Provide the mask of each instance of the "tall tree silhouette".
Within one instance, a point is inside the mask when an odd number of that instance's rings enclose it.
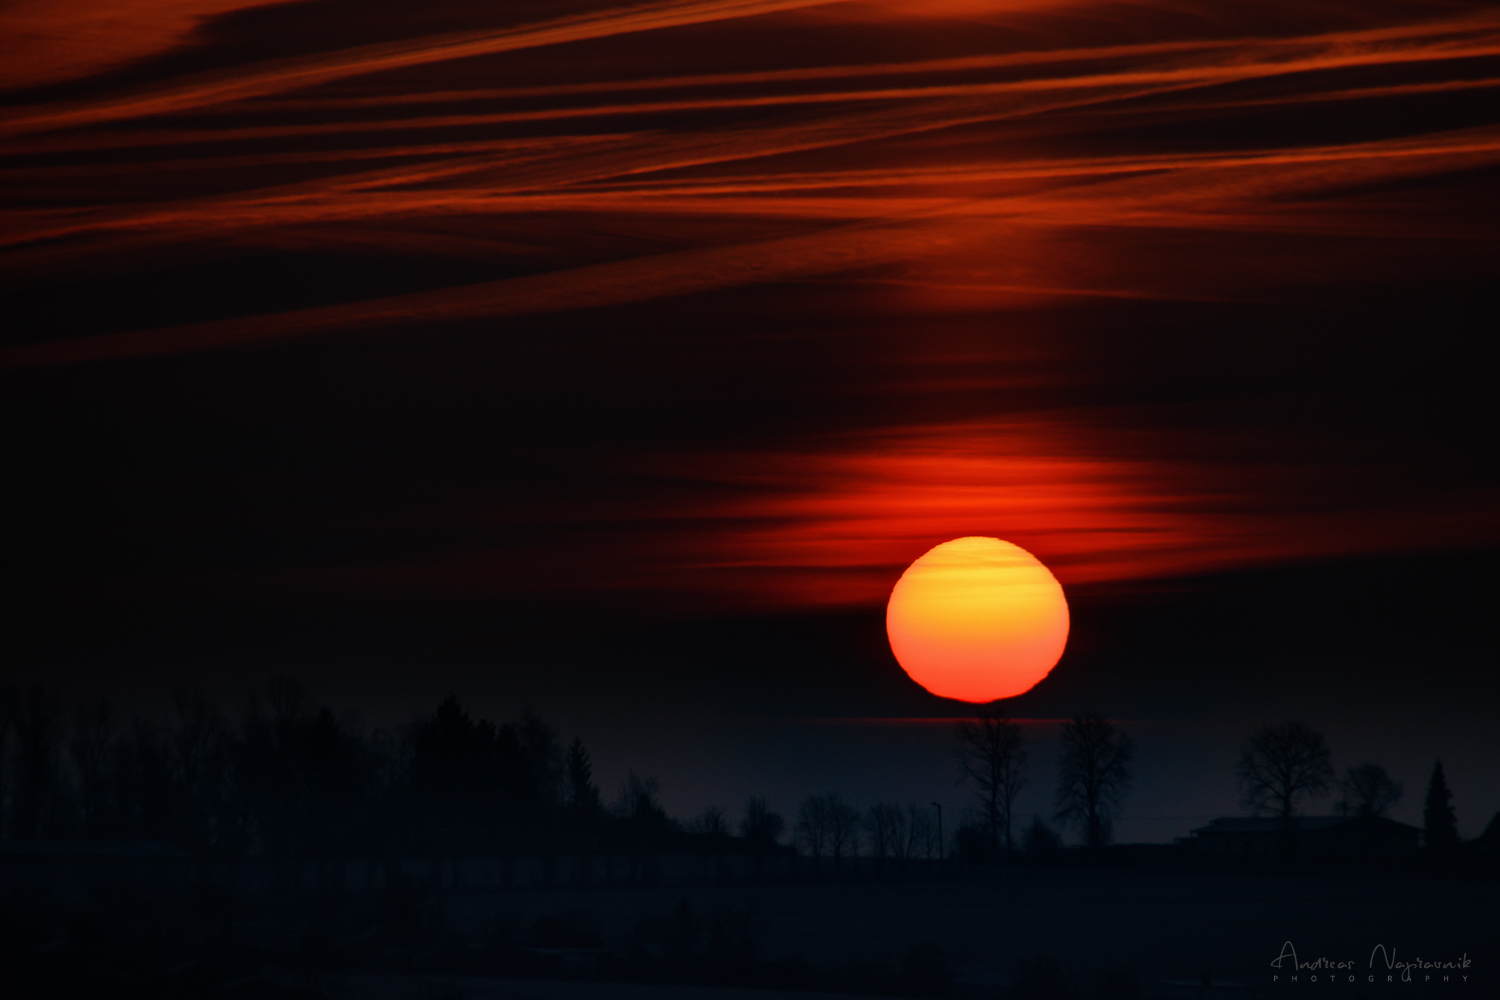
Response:
[[[638,776],[634,771],[630,771],[621,786],[615,806],[615,813],[622,821],[626,847],[632,863],[632,876],[639,879],[644,871],[643,862],[646,857],[661,853],[672,830],[672,823],[659,801],[659,784],[655,778]]]
[[[666,814],[659,802],[660,784],[654,777],[642,777],[631,770],[622,784],[616,800],[615,812],[626,819],[642,819],[652,823],[665,822]]]
[[[569,803],[576,809],[586,812],[592,812],[598,809],[600,802],[599,790],[593,782],[593,771],[591,758],[581,739],[575,736],[566,753],[565,766],[569,792]]]
[[[1040,815],[1034,815],[1032,823],[1027,828],[1023,836],[1024,848],[1026,852],[1034,857],[1044,857],[1055,853],[1061,848],[1062,842],[1059,834],[1046,824]]]
[[[527,757],[514,727],[473,720],[452,695],[442,702],[432,716],[418,724],[411,737],[410,788],[431,821],[427,825],[426,840],[446,853],[462,846],[470,850],[484,849],[540,798],[534,762]]]
[[[520,719],[516,726],[516,733],[530,782],[535,788],[535,801],[549,805],[557,804],[561,801],[566,764],[565,752],[556,729],[537,715],[529,707],[522,710]]]
[[[278,857],[294,855],[326,858],[339,852],[372,847],[391,835],[402,811],[376,821],[375,810],[381,770],[376,743],[337,718],[328,706],[314,706],[298,687],[287,682],[273,682],[262,697],[254,696],[229,754],[231,779],[218,807],[220,852],[232,855],[246,849],[253,840],[268,854]]]
[[[306,791],[304,851],[315,856],[327,857],[360,838],[360,825],[366,817],[374,765],[364,741],[337,718],[327,706],[319,709],[304,727],[299,744],[300,783]]]
[[[312,701],[295,681],[278,679],[252,692],[237,722],[199,693],[177,692],[167,720],[118,725],[106,701],[79,701],[65,714],[58,698],[38,686],[21,695],[0,684],[0,834],[27,837],[84,836],[167,840],[201,857],[233,858],[256,852],[276,861],[276,877],[299,881],[306,870],[319,877],[330,868],[292,863],[370,852],[391,857],[409,854],[573,852],[590,857],[611,839],[637,858],[669,848],[682,831],[659,804],[656,781],[631,774],[614,816],[601,810],[591,760],[580,739],[564,749],[553,726],[526,710],[517,722],[500,725],[470,716],[453,696],[442,701],[432,714],[398,731],[367,734],[355,723]],[[721,854],[727,847],[728,823],[716,810],[703,842]]]
[[[1131,781],[1131,764],[1134,754],[1132,739],[1096,712],[1086,711],[1063,723],[1059,783],[1056,799],[1056,817],[1083,828],[1088,846],[1098,846],[1108,842],[1112,820],[1122,807],[1124,794]]]
[[[565,838],[572,846],[579,859],[577,872],[584,881],[592,880],[594,867],[593,860],[599,849],[605,820],[601,808],[600,792],[593,780],[593,767],[591,758],[581,738],[575,736],[566,751],[564,763],[568,816],[562,824]]]
[[[78,799],[79,813],[83,834],[94,837],[103,836],[110,829],[111,767],[115,740],[114,721],[110,703],[103,699],[81,701],[75,706],[71,736],[68,742],[68,753],[78,784]]]
[[[830,792],[825,796],[828,822],[828,840],[833,857],[835,874],[841,873],[843,857],[858,855],[858,837],[861,815],[860,811],[845,801],[838,792]]]
[[[824,795],[813,795],[803,800],[799,808],[795,829],[795,835],[798,843],[803,846],[813,858],[815,874],[821,874],[821,858],[828,849],[831,820],[828,811],[828,803]]]
[[[912,861],[926,853],[930,859],[930,842],[932,838],[932,815],[929,809],[910,803],[902,809],[902,820],[895,826],[894,850],[899,866],[903,872],[908,870]]]
[[[1026,783],[1026,755],[1020,725],[1005,718],[1002,711],[993,707],[985,707],[972,719],[961,720],[954,726],[957,743],[955,751],[961,766],[961,781],[972,780],[985,818],[988,847],[991,855],[998,850],[1002,836],[1007,851],[1013,851],[1012,815],[1015,799]]]
[[[159,728],[136,719],[126,736],[117,741],[113,766],[118,829],[125,837],[174,840],[177,832],[174,822],[175,792],[170,750]]]
[[[5,838],[7,831],[7,819],[10,813],[9,807],[12,794],[10,782],[10,748],[15,719],[19,708],[19,695],[14,687],[0,683],[0,839]]]
[[[899,804],[876,803],[865,812],[863,824],[871,855],[874,859],[877,871],[884,871],[888,858],[901,859],[906,831],[906,813]]]
[[[1383,816],[1402,796],[1402,787],[1389,774],[1383,766],[1372,762],[1367,762],[1347,768],[1339,783],[1342,796],[1342,807],[1360,817]]]
[[[172,785],[173,841],[198,855],[216,852],[222,827],[220,820],[230,733],[221,713],[200,692],[178,691],[173,695],[174,716],[167,733]]]
[[[1249,737],[1243,747],[1237,766],[1237,775],[1244,805],[1256,812],[1271,811],[1282,819],[1285,849],[1290,852],[1294,846],[1294,817],[1297,806],[1304,799],[1326,795],[1334,784],[1334,773],[1330,751],[1322,734],[1299,721],[1289,721],[1281,724],[1262,727]]]
[[[722,809],[711,804],[688,824],[688,832],[697,837],[704,865],[703,873],[705,878],[721,877],[722,857],[727,847],[730,834],[729,822]]]
[[[932,815],[929,809],[895,802],[874,805],[866,814],[865,827],[868,834],[871,851],[881,866],[886,855],[894,860],[899,871],[904,873],[909,871],[911,863],[929,849],[932,836]]]
[[[17,751],[15,792],[12,815],[13,833],[17,838],[34,838],[53,834],[62,792],[61,751],[64,734],[61,708],[57,698],[38,686],[33,686],[20,701],[16,717]]]
[[[776,847],[785,829],[785,819],[772,809],[765,797],[753,796],[747,802],[739,829],[752,858],[753,876],[758,880],[763,876],[767,858]]]
[[[1430,779],[1424,807],[1424,837],[1426,848],[1431,854],[1439,856],[1450,854],[1459,844],[1455,812],[1452,805],[1452,794],[1447,785],[1441,761],[1437,759]]]

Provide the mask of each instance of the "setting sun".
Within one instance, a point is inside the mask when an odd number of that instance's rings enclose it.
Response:
[[[1059,582],[1043,564],[1019,546],[995,538],[965,537],[937,545],[910,565],[894,587],[887,608],[887,630],[895,658],[913,679],[933,694],[976,703],[1020,695],[1040,682],[1058,661],[1067,641],[1070,614]]]

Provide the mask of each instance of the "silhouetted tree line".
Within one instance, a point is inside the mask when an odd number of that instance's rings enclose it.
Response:
[[[1028,754],[1020,725],[1004,716],[1002,709],[992,706],[981,709],[975,718],[960,720],[955,726],[955,751],[960,767],[960,781],[974,785],[976,808],[955,834],[955,851],[967,861],[983,861],[1022,850],[1034,857],[1045,857],[1062,848],[1062,836],[1038,814],[1017,840],[1013,813],[1018,794],[1028,783]],[[1096,711],[1086,711],[1063,723],[1060,734],[1058,784],[1055,790],[1053,820],[1063,826],[1078,829],[1087,847],[1099,847],[1112,841],[1114,819],[1119,815],[1132,779],[1133,743],[1130,737]]]
[[[1348,767],[1341,776],[1336,772],[1325,736],[1303,722],[1294,720],[1258,728],[1243,745],[1236,769],[1244,805],[1256,813],[1268,812],[1282,819],[1287,852],[1294,850],[1294,817],[1302,803],[1340,793],[1333,806],[1339,815],[1366,820],[1381,818],[1400,800],[1403,790],[1382,765],[1369,761]],[[1430,858],[1442,858],[1452,854],[1460,844],[1453,805],[1440,759],[1434,764],[1424,805],[1422,836],[1423,849]]]
[[[1296,853],[1295,817],[1304,803],[1338,793],[1334,813],[1345,818],[1369,822],[1382,818],[1402,798],[1402,788],[1382,765],[1369,760],[1336,772],[1325,737],[1304,723],[1291,721],[1259,728],[1244,743],[1235,768],[1243,805],[1254,814],[1270,814],[1281,819],[1286,853]],[[1061,835],[1037,815],[1017,841],[1013,813],[1017,796],[1027,783],[1028,754],[1021,727],[993,705],[955,724],[954,735],[961,780],[975,788],[974,806],[954,837],[954,851],[962,860],[983,861],[1017,853],[1018,847],[1033,856],[1045,856],[1061,848]],[[1053,821],[1078,831],[1086,848],[1108,844],[1132,779],[1134,748],[1131,738],[1097,712],[1086,711],[1062,723]],[[1442,763],[1437,761],[1430,780],[1423,815],[1422,847],[1431,858],[1450,855],[1460,846],[1455,817]],[[815,858],[821,855],[812,832],[818,826],[808,814],[810,799],[797,830]],[[873,846],[882,834],[867,824],[874,853],[884,854]],[[831,814],[837,797],[827,796],[823,814]]]
[[[514,722],[498,723],[472,717],[451,695],[426,717],[399,729],[370,731],[312,701],[296,682],[278,679],[250,696],[237,716],[227,713],[199,694],[178,693],[166,722],[120,719],[105,700],[66,703],[40,686],[21,692],[0,686],[0,837],[23,839],[72,837],[164,840],[202,857],[267,856],[317,858],[351,854],[429,855],[620,855],[637,859],[658,853],[743,851],[755,857],[758,871],[777,849],[786,823],[762,798],[751,799],[736,841],[721,809],[685,825],[667,816],[655,780],[630,773],[613,802],[607,805],[594,779],[593,760],[579,737],[565,744],[557,729],[527,709]]]
[[[975,718],[958,720],[953,729],[961,782],[971,783],[976,791],[974,807],[945,844],[938,804],[877,803],[862,813],[834,791],[807,797],[800,805],[793,830],[795,846],[812,861],[812,873],[837,877],[850,869],[874,873],[911,871],[920,862],[925,870],[951,854],[966,862],[988,861],[1022,851],[1036,860],[1054,855],[1062,848],[1062,836],[1039,815],[1018,837],[1014,816],[1016,799],[1028,782],[1028,756],[1021,728],[996,706],[981,708]],[[1107,844],[1130,782],[1134,747],[1129,737],[1097,712],[1084,712],[1062,725],[1054,822],[1077,827],[1089,847]]]
[[[610,803],[594,781],[593,759],[579,737],[566,742],[555,728],[529,710],[505,724],[473,717],[451,695],[430,714],[403,728],[371,731],[311,700],[298,683],[282,678],[252,693],[236,715],[195,693],[177,693],[166,722],[121,719],[104,699],[67,703],[39,686],[22,692],[0,687],[0,837],[19,839],[72,837],[164,840],[202,857],[324,858],[350,854],[447,856],[504,855],[626,857],[639,875],[644,858],[663,853],[702,855],[704,877],[719,875],[728,853],[748,854],[757,877],[788,834],[818,875],[864,870],[903,873],[947,857],[940,821],[928,804],[879,803],[862,812],[833,790],[804,800],[791,825],[761,797],[751,798],[737,827],[717,805],[683,823],[666,814],[655,779],[630,773]],[[1025,784],[1026,754],[1017,725],[992,711],[957,726],[963,776],[977,784],[980,820],[959,827],[954,839],[963,853],[989,854],[1018,847],[1012,816],[1016,795]],[[1064,726],[1057,819],[1079,825],[1089,843],[1104,843],[1129,778],[1129,739],[1095,713],[1085,713]],[[1056,850],[1061,838],[1037,816],[1019,843],[1034,855]]]
[[[631,772],[609,804],[594,781],[593,759],[579,737],[566,742],[554,727],[529,710],[505,724],[474,718],[451,695],[429,715],[398,729],[371,731],[311,700],[295,681],[277,680],[256,691],[233,716],[197,693],[178,693],[166,722],[120,719],[106,700],[65,701],[39,686],[20,692],[0,685],[0,837],[19,839],[71,837],[166,840],[202,857],[327,857],[352,854],[624,856],[640,875],[643,858],[666,853],[702,856],[704,877],[720,875],[728,853],[748,854],[758,876],[788,832],[817,875],[854,871],[905,872],[950,854],[979,861],[1022,851],[1038,857],[1057,851],[1062,837],[1038,815],[1018,834],[1013,814],[1017,796],[1027,782],[1027,750],[1020,726],[992,707],[954,726],[960,778],[975,789],[975,807],[945,845],[940,820],[926,804],[879,803],[862,812],[833,790],[803,800],[791,826],[762,797],[751,798],[737,827],[717,805],[684,823],[666,814],[655,780]],[[1261,727],[1244,743],[1236,771],[1245,807],[1283,819],[1290,849],[1295,815],[1303,803],[1340,791],[1337,810],[1354,817],[1383,817],[1403,792],[1381,765],[1366,761],[1337,774],[1324,736],[1299,721]],[[1083,712],[1062,725],[1053,822],[1076,829],[1087,847],[1108,844],[1131,781],[1134,749],[1129,736],[1096,712]],[[1459,843],[1450,792],[1439,761],[1429,783],[1424,812],[1424,845],[1432,855],[1453,851]]]

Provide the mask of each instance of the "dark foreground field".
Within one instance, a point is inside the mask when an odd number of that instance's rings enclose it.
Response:
[[[499,979],[491,977],[456,976],[359,975],[345,978],[336,984],[335,992],[362,1000],[509,1000],[828,1000],[834,994],[659,984],[637,984],[552,980]]]
[[[694,914],[748,914],[754,925],[757,954],[769,960],[799,957],[816,967],[898,966],[916,945],[935,942],[957,983],[1015,984],[1016,972],[1056,963],[1062,987],[1089,994],[1103,981],[1132,978],[1149,995],[1165,980],[1235,981],[1265,993],[1290,984],[1271,964],[1290,940],[1301,961],[1351,962],[1366,991],[1372,972],[1386,973],[1381,955],[1370,969],[1371,951],[1382,944],[1401,961],[1469,958],[1473,995],[1500,996],[1496,964],[1500,951],[1500,883],[1417,879],[1049,875],[900,883],[794,884],[733,891],[659,889],[565,894],[531,893],[450,897],[448,916],[453,927],[524,926],[551,915],[593,929],[610,947],[627,948],[687,903]],[[1318,983],[1332,987],[1325,972]]]
[[[181,901],[154,909],[96,908],[26,920],[12,909],[4,939],[7,994],[20,996],[301,997],[442,1000],[524,997],[539,1000],[622,1000],[644,997],[719,999],[813,995],[957,996],[1025,1000],[1168,998],[1239,1000],[1258,998],[1500,997],[1500,880],[1408,876],[1151,874],[1057,868],[955,873],[911,880],[811,881],[755,886],[678,885],[514,891],[480,889],[356,896],[316,893],[244,904]]]

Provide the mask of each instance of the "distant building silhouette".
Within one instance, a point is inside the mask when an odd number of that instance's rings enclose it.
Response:
[[[1399,859],[1417,857],[1422,829],[1379,816],[1295,816],[1291,818],[1296,855],[1303,857],[1328,858]],[[1283,854],[1286,835],[1285,820],[1281,817],[1225,817],[1214,819],[1206,826],[1195,829],[1179,842],[1195,854],[1217,857],[1273,857]]]

